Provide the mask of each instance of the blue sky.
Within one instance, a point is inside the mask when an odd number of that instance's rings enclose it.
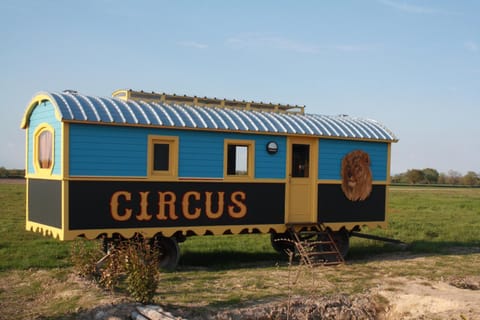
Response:
[[[401,140],[392,146],[392,173],[400,173],[412,168],[434,168],[444,173],[450,170],[480,172],[480,1],[436,0],[268,1],[217,1],[31,0],[1,0],[0,5],[0,69],[2,73],[0,80],[1,99],[0,104],[0,165],[9,168],[24,168],[24,154],[25,132],[19,128],[27,104],[38,91],[58,91],[72,89],[88,95],[108,96],[115,90],[120,88],[223,98],[306,105],[308,114],[343,114],[374,119],[387,125]]]

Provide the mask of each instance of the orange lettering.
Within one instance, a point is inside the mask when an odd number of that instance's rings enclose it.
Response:
[[[233,192],[230,198],[231,200],[234,205],[229,205],[228,208],[228,213],[232,218],[239,219],[244,218],[247,213],[247,207],[243,201],[247,200],[246,199],[246,195],[244,192],[240,191],[235,191],[237,192]]]
[[[182,204],[183,214],[186,219],[192,220],[200,218],[201,210],[200,208],[195,208],[193,213],[192,214],[189,210],[190,204],[190,197],[192,197],[193,196],[195,200],[200,200],[200,193],[195,191],[190,191],[185,193],[182,200]]]
[[[130,219],[132,215],[132,209],[125,209],[122,215],[118,212],[119,200],[121,196],[125,198],[126,201],[131,201],[131,193],[126,191],[117,191],[112,195],[110,203],[110,210],[112,218],[117,221],[126,221]]]
[[[136,219],[140,221],[150,221],[152,217],[152,215],[148,214],[147,210],[148,204],[148,196],[150,192],[148,191],[144,192],[139,192],[141,200],[140,205],[140,213],[136,215]]]
[[[218,192],[218,208],[216,212],[212,212],[212,192],[206,192],[206,199],[205,206],[206,214],[209,219],[216,219],[220,218],[223,214],[224,206],[224,192]]]
[[[175,205],[176,197],[175,193],[174,193],[170,191],[165,191],[167,192],[158,192],[159,198],[158,206],[159,206],[158,214],[156,215],[157,219],[162,220],[167,220],[168,218],[166,214],[166,206],[170,207],[169,208],[168,213],[169,211],[169,216],[171,220],[177,220],[178,218],[175,211]],[[167,201],[167,197],[169,198]]]

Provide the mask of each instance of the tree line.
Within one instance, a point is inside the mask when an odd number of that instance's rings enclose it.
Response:
[[[0,167],[0,178],[24,178],[25,176],[25,170],[23,169],[6,169],[4,166]]]
[[[391,177],[391,183],[408,184],[428,184],[453,185],[480,186],[480,173],[477,173],[470,171],[463,175],[459,172],[454,170],[449,170],[448,173],[439,173],[436,169],[428,168],[423,169],[410,169],[403,173],[397,174]]]

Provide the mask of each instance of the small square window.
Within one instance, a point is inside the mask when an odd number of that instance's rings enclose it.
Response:
[[[225,151],[226,161],[225,159],[226,171],[226,177],[253,177],[253,142],[249,141],[226,141]]]
[[[153,163],[154,161],[153,170],[155,171],[159,170],[164,171],[168,171],[169,169],[169,144],[158,143],[154,143],[154,156]]]
[[[227,174],[230,175],[247,175],[248,173],[247,168],[248,170],[248,146],[238,145],[228,145]]]
[[[177,177],[178,159],[178,137],[149,136],[148,171],[150,176],[161,176],[162,178],[169,177]]]

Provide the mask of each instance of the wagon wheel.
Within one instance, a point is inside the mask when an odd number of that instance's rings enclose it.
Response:
[[[346,229],[342,229],[340,230],[332,233],[332,237],[339,251],[343,258],[347,256],[349,249],[349,238],[350,238],[349,234]]]
[[[158,250],[158,268],[166,270],[174,270],[177,266],[179,261],[180,255],[180,249],[176,240],[175,237],[169,237],[157,236],[151,239],[151,243],[152,247]]]
[[[348,232],[346,229],[342,229],[338,231],[331,232],[331,236],[337,247],[339,252],[344,259],[348,253],[349,249],[349,239],[350,237]],[[328,239],[328,237],[324,234],[319,234],[318,239],[320,241],[324,241]],[[326,251],[330,251],[329,245],[322,245],[322,249]],[[327,261],[332,259],[333,257],[330,255],[325,255],[324,257]]]
[[[287,232],[288,233],[271,233],[271,244],[274,250],[275,250],[280,253],[288,256],[289,254],[294,253],[296,249],[294,240],[291,235],[291,234]]]

